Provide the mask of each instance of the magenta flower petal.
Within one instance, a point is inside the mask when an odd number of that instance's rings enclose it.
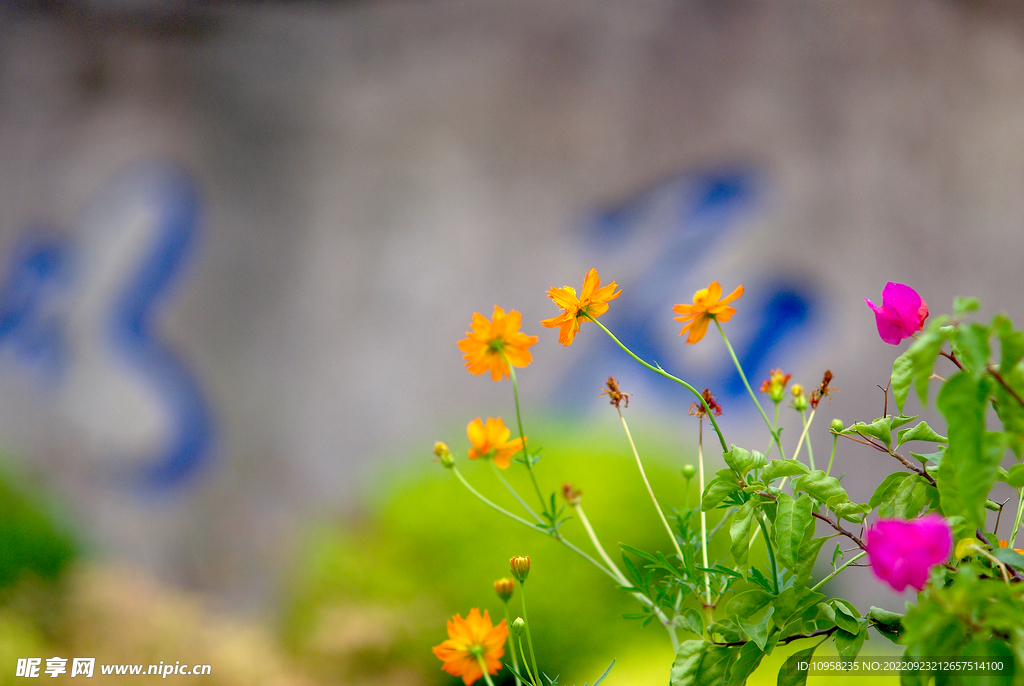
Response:
[[[865,546],[875,575],[900,593],[909,585],[920,591],[927,582],[930,569],[935,565],[947,561],[952,548],[952,532],[944,518],[936,514],[931,514],[912,521],[890,520],[879,520],[865,535]]]
[[[882,291],[882,306],[877,306],[865,297],[865,302],[875,314],[878,333],[884,342],[895,345],[923,328],[924,322],[929,313],[925,302],[914,289],[903,284],[888,282]]]

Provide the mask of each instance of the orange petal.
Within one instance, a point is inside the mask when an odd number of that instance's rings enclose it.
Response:
[[[485,430],[481,419],[478,417],[470,422],[467,427],[467,434],[470,441],[474,448],[483,451],[486,445],[487,439]]]
[[[579,301],[576,296],[575,290],[568,286],[560,288],[553,288],[549,290],[547,294],[549,298],[553,300],[555,304],[564,309],[570,309],[579,306]]]
[[[692,329],[690,328],[688,337],[686,342],[689,344],[694,344],[700,341],[705,335],[710,319],[703,317],[693,321]]]
[[[744,292],[744,289],[742,285],[740,285],[730,293],[730,294],[720,301],[723,304],[732,302],[742,296]]]
[[[709,285],[707,289],[707,298],[710,302],[714,302],[718,301],[721,297],[722,289],[720,285],[717,281],[713,281]]]
[[[581,302],[585,302],[592,299],[594,291],[600,286],[600,279],[596,270],[597,269],[591,268],[585,277],[579,300]]]

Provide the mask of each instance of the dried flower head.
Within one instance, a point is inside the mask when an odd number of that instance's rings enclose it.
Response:
[[[708,415],[707,409],[705,409],[705,404],[713,412],[716,417],[722,415],[722,407],[711,394],[707,387],[702,393],[703,403],[692,402],[689,411],[689,415],[698,417],[702,419]]]
[[[606,388],[602,389],[599,396],[607,395],[610,399],[610,403],[618,409],[620,409],[620,403],[624,403],[625,407],[628,407],[629,398],[631,394],[621,392],[615,378],[610,375],[606,383]]]

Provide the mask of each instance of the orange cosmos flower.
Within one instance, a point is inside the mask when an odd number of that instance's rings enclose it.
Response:
[[[581,319],[598,317],[607,311],[609,301],[621,295],[621,291],[616,291],[617,283],[613,282],[604,287],[600,287],[600,280],[596,269],[592,269],[586,274],[581,293],[578,299],[575,289],[569,286],[549,289],[547,294],[563,311],[555,317],[541,321],[542,325],[549,328],[559,328],[558,342],[565,346],[571,345],[575,335],[580,329]]]
[[[469,460],[479,458],[492,459],[495,465],[502,469],[508,468],[513,455],[523,448],[523,441],[520,437],[508,442],[511,433],[500,418],[487,418],[486,426],[479,417],[470,422],[467,427],[467,434],[473,446],[468,453]]]
[[[739,286],[726,297],[722,298],[722,289],[718,282],[714,281],[705,289],[695,292],[693,304],[678,304],[673,307],[674,311],[681,316],[673,319],[686,324],[681,330],[680,335],[689,332],[686,343],[691,344],[699,342],[704,336],[710,321],[715,320],[723,322],[728,321],[736,310],[727,304],[741,297],[743,293],[743,285]]]
[[[479,313],[474,313],[471,326],[472,331],[466,332],[467,338],[460,340],[457,345],[464,353],[465,365],[469,372],[475,375],[482,374],[489,370],[494,381],[498,381],[510,375],[510,366],[525,367],[532,361],[532,355],[527,349],[538,341],[538,337],[527,335],[519,331],[521,323],[521,314],[517,311],[510,311],[506,314],[502,308],[495,306],[492,320],[488,321],[486,317]]]
[[[446,623],[449,639],[432,648],[433,653],[443,662],[442,670],[454,676],[461,677],[465,686],[469,686],[483,676],[483,666],[491,676],[501,670],[503,665],[500,659],[504,653],[503,646],[507,637],[507,627],[504,619],[497,626],[493,626],[488,611],[484,610],[482,618],[477,608],[472,608],[464,620],[458,613]]]

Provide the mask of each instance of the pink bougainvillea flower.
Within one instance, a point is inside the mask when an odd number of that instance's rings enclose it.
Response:
[[[904,284],[888,282],[882,292],[882,306],[877,306],[865,297],[865,301],[875,314],[877,327],[879,335],[884,342],[895,345],[922,329],[929,314],[927,305],[914,289]]]
[[[931,568],[946,561],[952,551],[952,532],[944,518],[937,514],[930,514],[911,521],[893,520],[879,520],[865,535],[865,546],[875,575],[898,592],[902,592],[908,584],[919,591],[925,586]]]

